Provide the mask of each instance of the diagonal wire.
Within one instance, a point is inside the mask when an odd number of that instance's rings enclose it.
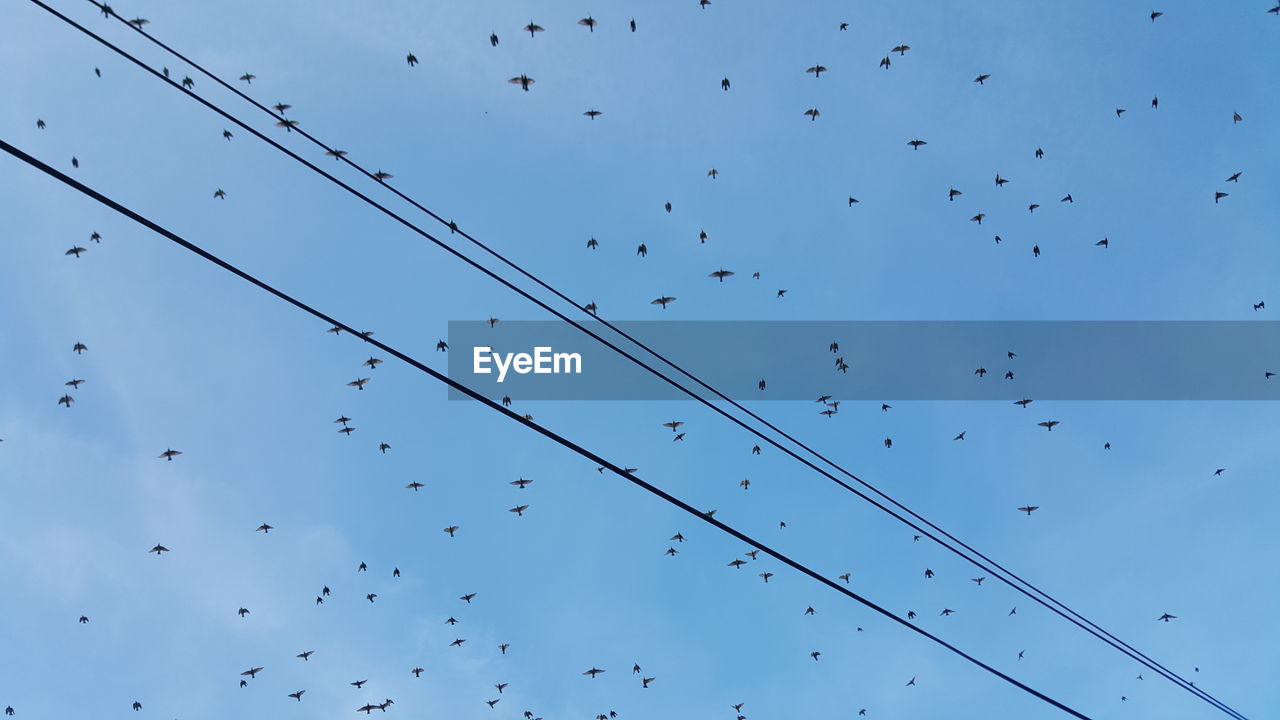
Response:
[[[1002,582],[1210,704],[1239,720],[1248,720],[1241,714],[996,562],[688,372],[621,329],[579,306],[568,297],[341,154],[337,157],[475,245],[578,309],[755,420],[990,565],[985,565],[783,446],[777,442],[463,255],[453,248],[38,0],[31,1],[281,151],[788,455],[995,577]],[[274,118],[280,117],[242,92],[138,27],[126,21],[103,4],[87,0],[105,12]],[[334,150],[304,131],[292,126],[290,129],[328,151]]]
[[[1039,699],[1081,720],[1090,720],[1087,716],[984,663],[931,633],[887,610],[827,577],[702,512],[576,443],[526,418],[386,344],[365,335],[210,253],[150,220],[0,139],[0,149],[40,171],[136,222],[189,251],[286,302],[397,358],[437,380],[605,468],[622,478],[804,574],[837,591],[885,617],[929,639],[992,674]]]

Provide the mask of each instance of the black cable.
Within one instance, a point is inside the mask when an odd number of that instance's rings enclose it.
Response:
[[[628,472],[620,467],[566,438],[528,419],[401,352],[350,327],[279,290],[107,197],[0,139],[0,148],[9,154],[192,252],[292,305],[401,360],[452,388],[516,421],[605,468],[656,496],[750,545],[785,564],[844,594],[872,610],[922,635],[972,663],[1026,692],[1081,720],[1090,720],[1087,716],[991,667],[925,630],[898,616],[785,555],[770,548]]]
[[[704,405],[994,577],[1010,587],[1221,710],[1241,720],[1248,719],[1035,586],[702,381],[619,328],[583,308],[555,289],[341,154],[339,159],[371,179],[375,180],[410,204],[461,235],[477,246],[820,460],[892,504],[991,565],[986,566],[783,446],[737,418],[463,255],[448,245],[38,0],[31,1]],[[155,44],[274,118],[280,117],[204,68],[113,12],[109,13]],[[309,134],[295,127],[290,129],[327,151],[333,150]],[[1044,598],[1033,595],[1000,573],[1007,575]],[[101,11],[105,6],[93,0],[87,0]]]

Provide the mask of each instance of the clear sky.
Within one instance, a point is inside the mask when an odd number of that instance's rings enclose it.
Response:
[[[5,155],[0,167],[0,703],[26,718],[114,717],[215,718],[340,718],[390,697],[398,715],[513,718],[672,717],[747,717],[1038,718],[1064,715],[771,559],[725,567],[749,548],[474,402],[448,401],[440,384],[391,358],[373,371],[360,366],[369,350]],[[292,104],[289,117],[579,301],[626,320],[1267,320],[1280,310],[1278,18],[1266,0],[1211,3],[788,3],[734,0],[564,4],[521,1],[376,3],[128,0],[114,9],[228,79],[252,72],[255,99]],[[750,407],[1254,719],[1278,709],[1277,405],[1264,402],[904,402],[847,402],[828,420],[811,401],[755,402]],[[449,320],[544,320],[548,315],[24,0],[12,1],[0,26],[0,137],[283,289],[437,368]],[[852,572],[851,588],[1036,688],[1096,718],[1212,718],[1221,714],[993,580],[975,585],[976,569],[784,456],[693,402],[520,402],[514,408],[829,576]],[[80,0],[50,3],[233,112],[451,242],[463,242]],[[527,93],[506,81],[523,73],[536,80]],[[706,275],[722,267],[738,273],[721,284]],[[683,420],[683,443],[661,422]],[[240,689],[241,671],[265,668]],[[1280,356],[1256,365],[1280,373]]]

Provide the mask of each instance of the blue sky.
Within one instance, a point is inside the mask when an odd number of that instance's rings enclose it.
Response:
[[[765,558],[736,571],[724,565],[747,548],[479,405],[447,401],[440,385],[394,360],[365,372],[368,350],[13,160],[4,160],[0,209],[6,241],[0,271],[0,572],[5,577],[0,700],[24,717],[125,716],[134,700],[163,717],[351,717],[355,707],[393,697],[392,713],[565,717],[714,717],[741,701],[748,718],[867,714],[872,717],[1056,717],[1058,712]],[[253,97],[294,105],[290,117],[573,297],[618,320],[1266,320],[1276,305],[1278,186],[1275,18],[1264,3],[1165,3],[1153,24],[1147,6],[1114,3],[788,4],[724,0],[637,4],[224,2],[213,5],[137,1],[114,7],[226,78],[254,72]],[[1275,602],[1277,407],[1264,402],[1056,402],[1024,411],[1001,403],[849,401],[830,422],[808,402],[758,402],[752,408],[1252,718],[1278,706]],[[251,137],[158,82],[28,3],[17,2],[0,31],[3,139],[81,179],[161,224],[396,348],[443,368],[434,347],[450,320],[547,319],[545,314]],[[992,581],[974,586],[972,568],[772,449],[753,457],[754,439],[692,402],[519,402],[513,407],[828,575],[853,572],[853,588],[1008,673],[1093,717],[1210,718],[1217,712],[1086,635]],[[400,211],[413,212],[79,1],[51,4],[148,61],[194,77],[198,91]],[[71,378],[85,378],[70,410],[54,404]],[[876,63],[901,42],[913,48],[884,71]],[[524,72],[538,81],[527,94],[505,80]],[[675,559],[662,554],[677,530],[688,538]],[[705,276],[722,266],[739,273],[721,285]],[[683,444],[660,422],[685,420]],[[335,433],[338,415],[353,417],[350,437]],[[664,311],[648,303],[662,294],[680,298]],[[575,22],[589,13],[601,23],[592,34]],[[1050,434],[1033,424],[1050,416],[1063,422]],[[631,664],[658,680],[643,690]],[[240,671],[266,668],[242,690]],[[344,383],[372,375],[363,392]]]

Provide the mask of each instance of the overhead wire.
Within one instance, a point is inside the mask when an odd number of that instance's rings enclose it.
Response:
[[[732,422],[986,572],[1007,585],[1153,671],[1220,710],[1240,720],[1248,719],[1210,694],[1086,618],[1046,592],[964,542],[692,374],[594,312],[586,310],[558,290],[424,206],[341,153],[337,158],[458,234],[509,267],[587,315],[738,410],[962,548],[973,557],[882,504],[728,412],[491,271],[434,236],[315,165],[96,34],[39,0],[30,1],[252,134],[517,293]],[[109,15],[275,119],[282,117],[176,50],[110,10]],[[290,130],[329,152],[336,150],[295,125]],[[103,11],[105,4],[86,0]]]
[[[915,632],[984,670],[1060,710],[1082,720],[1090,720],[1086,715],[990,666],[937,636],[882,607],[801,563],[699,510],[569,439],[505,407],[464,384],[454,380],[406,354],[351,327],[278,289],[69,176],[0,139],[0,149],[60,182],[158,234],[185,249],[299,309],[375,347],[473,399],[591,461],[650,493],[827,586],[856,601],[871,610]]]

